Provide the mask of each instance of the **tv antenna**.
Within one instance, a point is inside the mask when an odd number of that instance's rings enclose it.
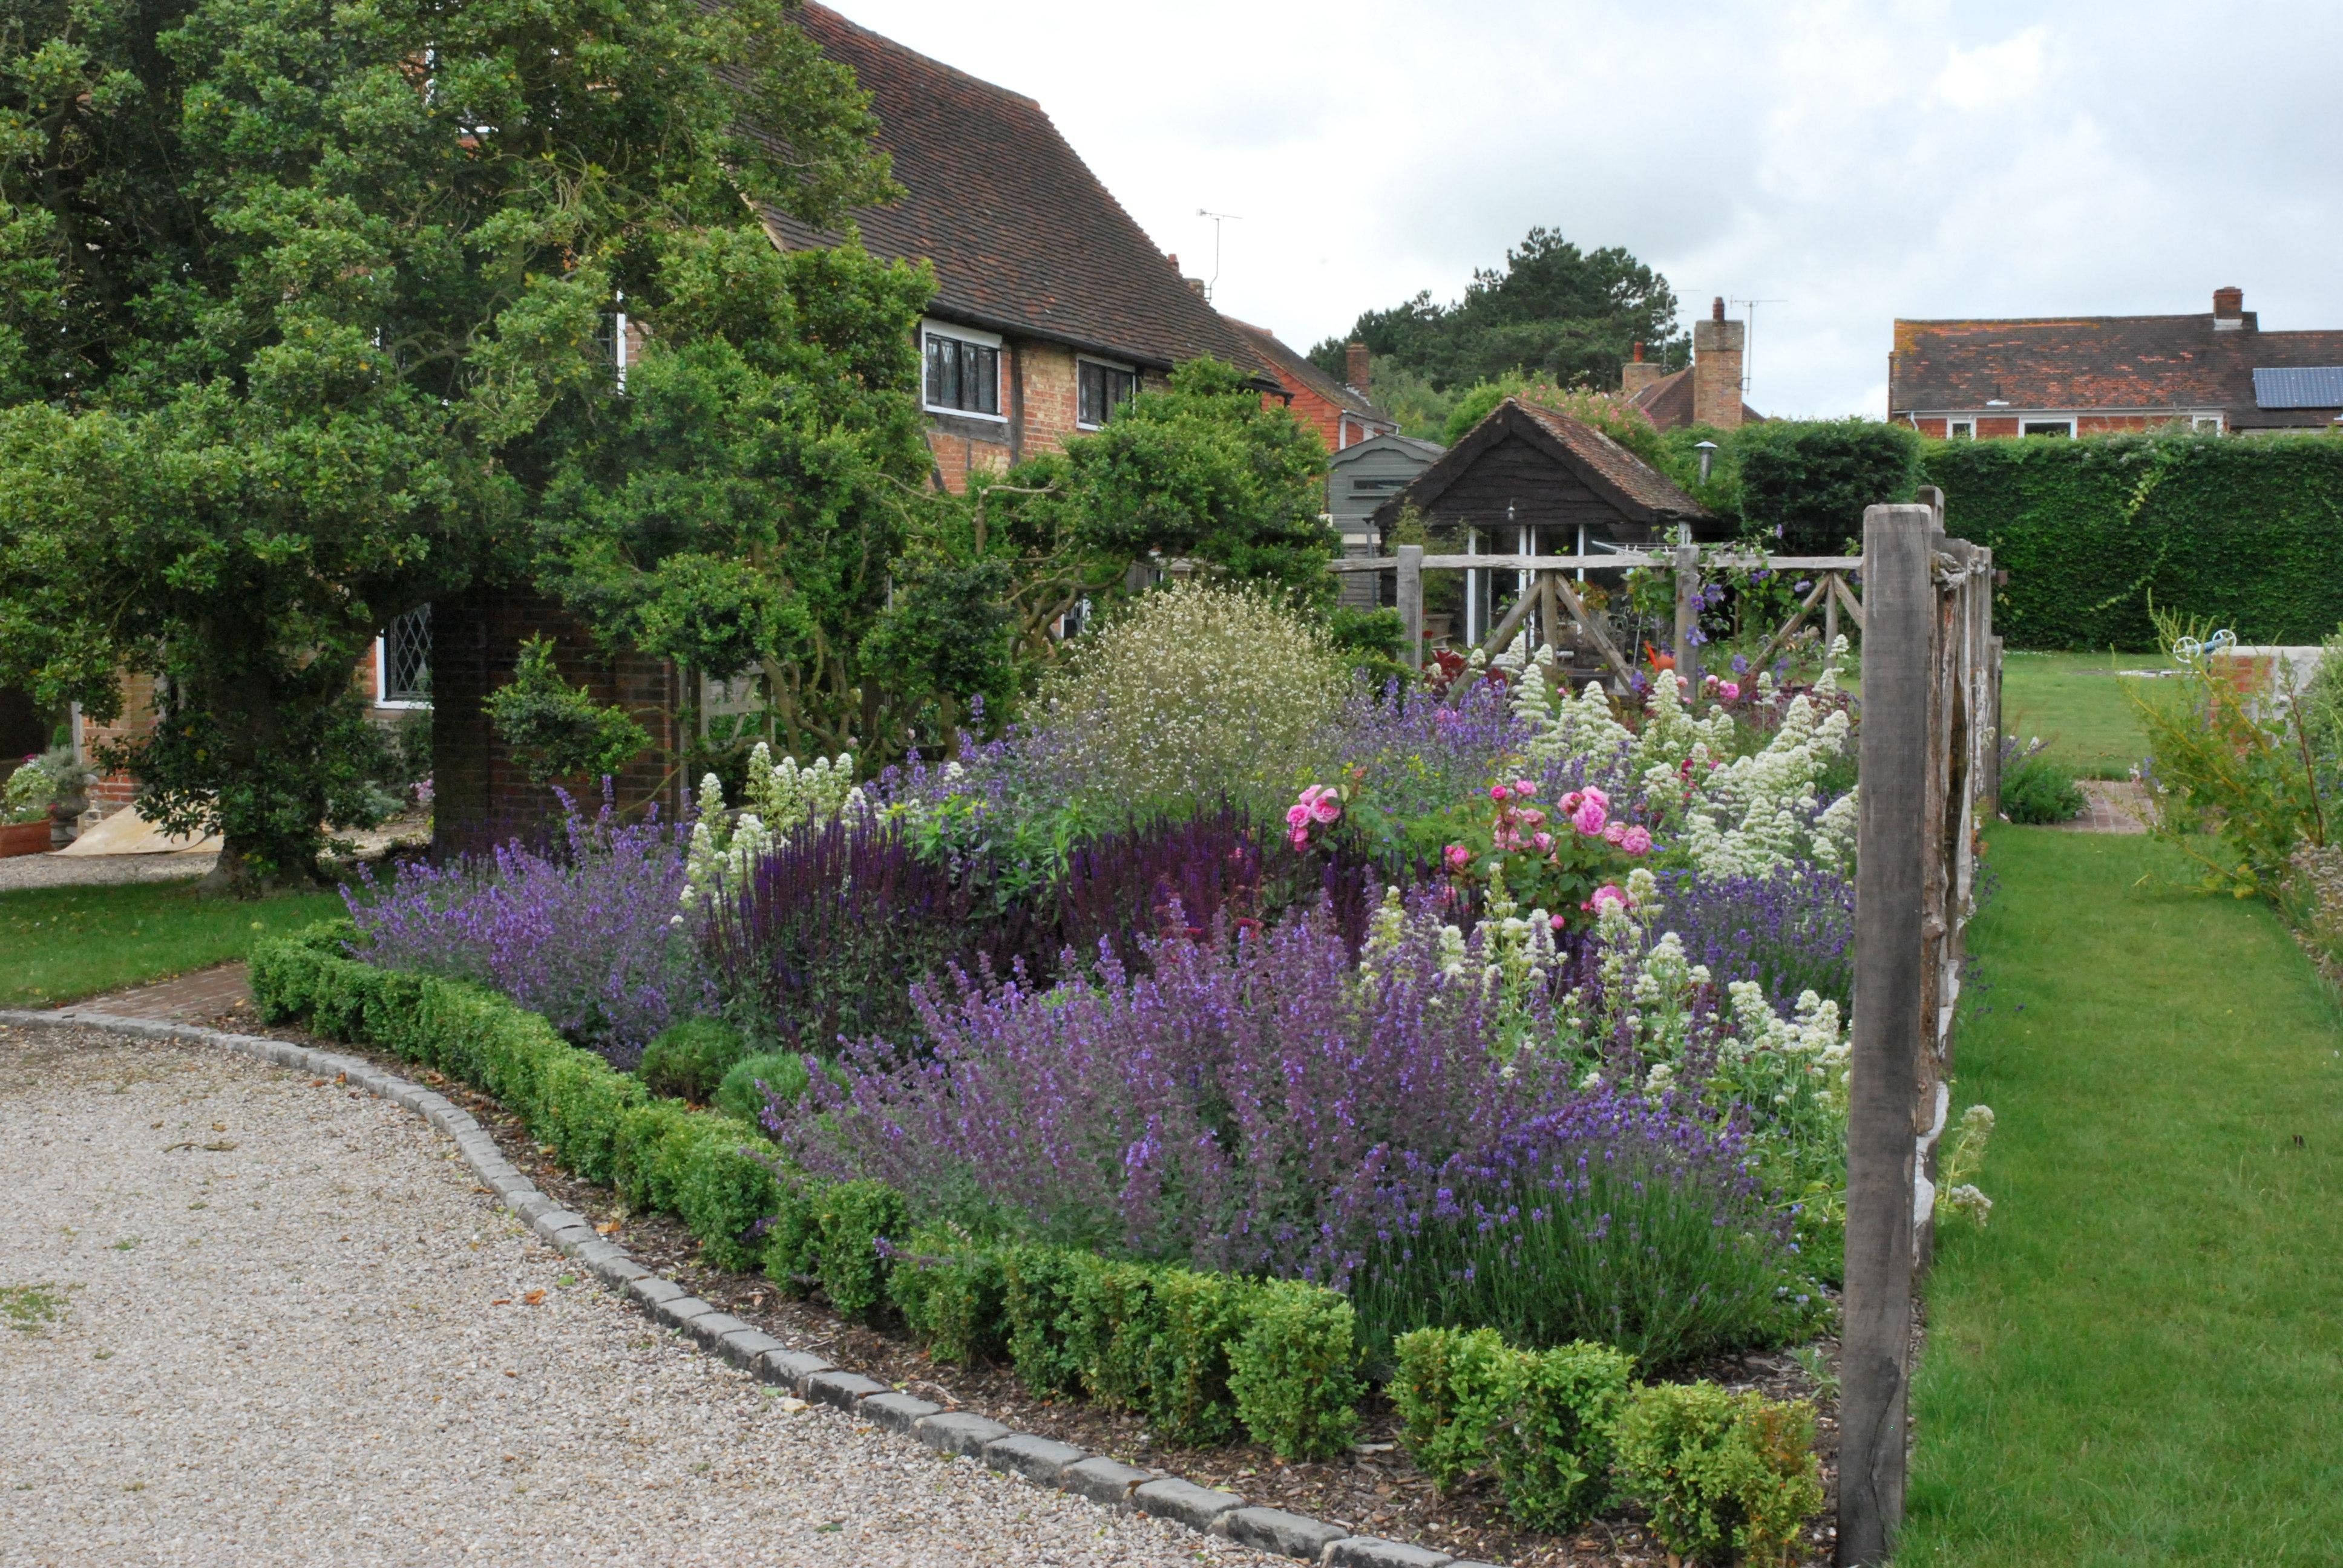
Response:
[[[1754,364],[1755,321],[1758,306],[1768,303],[1787,303],[1784,298],[1732,298],[1727,303],[1747,307],[1747,328],[1745,344],[1744,374],[1741,383],[1741,388],[1745,396],[1750,391],[1754,380],[1753,367]]]
[[[1242,215],[1218,213],[1199,207],[1196,216],[1211,219],[1214,224],[1214,265],[1212,277],[1205,286],[1205,298],[1209,303],[1216,291],[1218,279],[1221,272],[1222,226],[1226,221],[1242,221]]]

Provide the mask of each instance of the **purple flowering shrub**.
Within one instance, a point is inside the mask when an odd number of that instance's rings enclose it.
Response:
[[[1363,979],[1348,944],[1322,911],[1263,930],[1222,930],[1222,940],[1140,939],[1148,973],[1128,970],[1103,943],[1097,982],[1041,990],[1016,977],[960,977],[950,991],[922,986],[918,999],[930,1048],[912,1052],[873,1040],[850,1053],[796,1111],[778,1111],[773,1129],[804,1166],[822,1175],[878,1177],[949,1218],[1133,1255],[1242,1271],[1339,1277],[1347,1239],[1326,1231],[1331,1214],[1364,1206],[1393,1148],[1440,1159],[1490,1137],[1540,1098],[1535,1075],[1499,1078],[1487,1050],[1493,1024],[1480,987],[1451,982],[1433,936],[1419,930]]]
[[[606,799],[598,814],[588,818],[566,794],[563,835],[556,844],[535,849],[518,841],[440,865],[409,864],[386,887],[361,863],[359,886],[344,890],[362,957],[382,967],[478,981],[546,1016],[568,1039],[597,1050],[619,1068],[632,1067],[651,1038],[675,1020],[713,1009],[715,995],[692,942],[673,922],[684,882],[683,841],[674,826],[656,819],[622,822]]]
[[[1517,1346],[1554,1346],[1585,1338],[1612,1344],[1651,1370],[1722,1352],[1781,1342],[1812,1319],[1814,1294],[1801,1281],[1788,1220],[1771,1204],[1738,1129],[1677,1094],[1653,1099],[1604,1088],[1508,1128],[1488,1144],[1434,1161],[1409,1153],[1374,1196],[1373,1236],[1350,1281],[1354,1306],[1373,1344],[1420,1327],[1493,1327]]]
[[[1806,989],[1845,1008],[1852,1005],[1853,879],[1820,867],[1783,868],[1751,875],[1712,877],[1686,870],[1664,873],[1659,879],[1667,928],[1678,934],[1691,960],[1707,967],[1719,982],[1746,979],[1757,982],[1778,1010],[1786,1010]]]

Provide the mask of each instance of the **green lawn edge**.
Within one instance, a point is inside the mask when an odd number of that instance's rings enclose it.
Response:
[[[288,934],[343,910],[341,896],[333,890],[278,895],[253,900],[196,894],[193,879],[163,882],[25,889],[0,893],[0,1007],[52,1007],[246,958],[256,942]]]

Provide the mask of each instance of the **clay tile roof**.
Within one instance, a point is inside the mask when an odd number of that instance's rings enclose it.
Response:
[[[1081,161],[1034,99],[977,79],[851,23],[833,10],[809,2],[796,18],[829,56],[851,67],[881,124],[878,136],[907,196],[895,204],[853,214],[866,247],[890,258],[923,257],[933,263],[940,286],[931,313],[941,318],[1072,345],[1159,369],[1204,355],[1249,367],[1255,361],[1247,346],[1212,308],[1181,280],[1174,267]],[[768,213],[769,226],[784,245],[812,246],[835,241],[782,215]]]
[[[2257,367],[2343,364],[2343,331],[2260,331],[2255,313],[2247,312],[2234,327],[2217,329],[2211,314],[1986,320],[1896,320],[1889,400],[1891,413],[1978,410],[1997,401],[2014,409],[2157,411],[2220,408],[2250,424],[2257,409],[2251,372]]]
[[[1536,404],[1508,397],[1501,407],[1516,409],[1631,501],[1654,512],[1694,517],[1705,515],[1701,506],[1664,475],[1597,428],[1576,418]]]
[[[1393,417],[1355,389],[1326,374],[1317,365],[1282,342],[1267,329],[1230,317],[1224,317],[1254,350],[1256,357],[1272,375],[1282,381],[1300,383],[1335,406],[1365,419],[1393,424]]]
[[[1632,406],[1643,410],[1657,428],[1664,431],[1693,424],[1694,393],[1691,367],[1687,367],[1652,381],[1629,399]],[[1743,423],[1749,424],[1761,423],[1764,417],[1745,401],[1743,405]]]

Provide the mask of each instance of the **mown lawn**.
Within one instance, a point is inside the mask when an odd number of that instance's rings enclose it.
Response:
[[[1927,1291],[1929,1337],[1916,1384],[1914,1473],[1900,1568],[2331,1564],[2343,1560],[2343,1020],[2275,915],[2261,906],[2167,890],[2149,880],[2178,870],[2172,852],[2146,840],[2003,827],[1992,838],[2000,887],[1972,929],[1981,982],[1962,1033],[1956,1107],[1981,1100],[1997,1111],[1998,1128],[1980,1183],[1996,1201],[1988,1231],[1950,1226]]]
[[[0,1006],[40,1008],[241,958],[260,936],[282,934],[342,911],[342,899],[333,891],[274,896],[256,901],[196,898],[188,881],[107,887],[35,889],[0,894]]]
[[[2026,739],[2039,736],[2049,742],[2049,753],[2084,777],[2121,779],[2145,756],[2147,747],[2126,689],[2140,683],[2125,681],[2117,671],[2164,668],[2167,662],[2161,655],[2102,653],[2010,653],[2005,657],[2003,694],[2004,730]]]

